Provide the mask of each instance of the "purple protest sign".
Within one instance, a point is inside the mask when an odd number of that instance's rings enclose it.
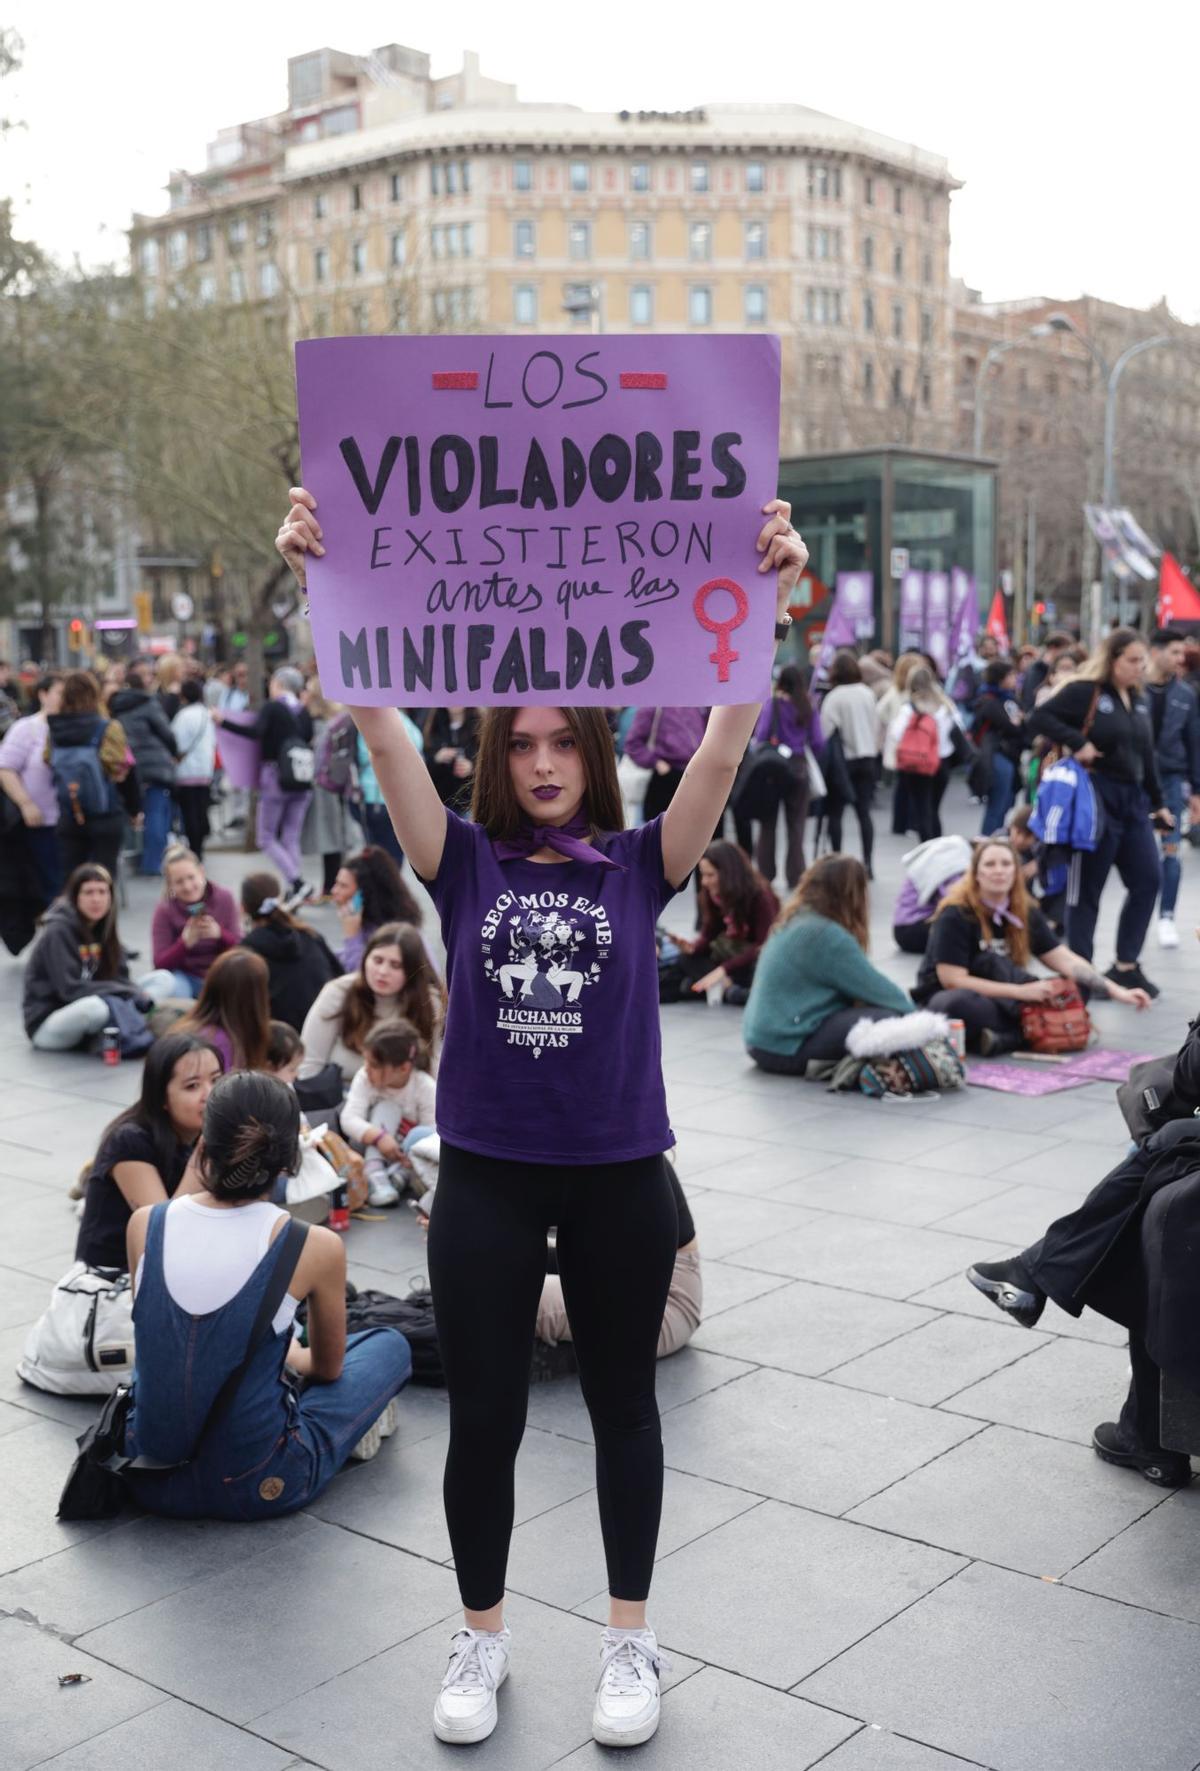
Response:
[[[983,1064],[971,1064],[966,1068],[969,1085],[1029,1098],[1035,1098],[1084,1086],[1089,1079],[1060,1071],[1039,1070],[1022,1065],[992,1062]]]
[[[817,681],[826,679],[835,652],[842,647],[854,648],[860,640],[871,637],[874,633],[873,576],[868,570],[838,573],[833,604],[822,635],[822,644],[816,668]]]
[[[226,778],[233,787],[241,789],[256,789],[262,760],[259,743],[247,735],[247,728],[253,729],[254,716],[250,715],[244,721],[236,715],[226,714],[218,730],[218,745]]]
[[[926,576],[925,603],[925,648],[936,663],[940,674],[944,677],[949,667],[949,606],[950,586],[948,574],[944,572],[929,572]]]
[[[899,598],[899,647],[901,651],[925,649],[925,573],[915,570],[908,570],[902,577]]]
[[[1064,1062],[1064,1069],[1071,1075],[1090,1081],[1102,1081],[1120,1084],[1128,1080],[1130,1070],[1134,1065],[1144,1061],[1156,1054],[1134,1053],[1096,1048],[1086,1053],[1069,1055]]]
[[[758,574],[755,544],[778,474],[779,342],[770,336],[598,336],[546,339],[468,336],[312,340],[295,347],[304,480],[318,501],[326,556],[309,560],[310,620],[325,692],[358,705],[709,704],[755,702],[767,692],[773,655],[774,581]]]
[[[958,663],[972,654],[981,623],[975,578],[956,566],[952,571],[951,578],[953,611],[949,643],[949,655],[951,663]]]

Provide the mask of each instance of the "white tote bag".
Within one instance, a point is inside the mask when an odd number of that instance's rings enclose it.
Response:
[[[827,785],[819,762],[812,749],[806,746],[805,751],[805,762],[809,786],[810,802],[827,797]]]
[[[654,770],[636,763],[627,752],[618,759],[617,774],[625,815],[626,826],[632,828],[642,822],[642,809],[648,785]],[[656,709],[647,739],[648,747],[653,748],[656,742],[662,709]]]
[[[77,1261],[54,1287],[48,1308],[30,1331],[16,1372],[24,1381],[46,1392],[67,1395],[106,1395],[131,1376],[134,1364],[134,1340],[130,1276],[110,1268],[91,1268]]]

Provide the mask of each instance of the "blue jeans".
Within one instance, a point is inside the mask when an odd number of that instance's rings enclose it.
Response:
[[[1187,778],[1182,774],[1162,772],[1161,779],[1164,806],[1174,815],[1175,826],[1173,831],[1159,834],[1162,859],[1162,884],[1160,902],[1160,915],[1173,916],[1176,905],[1181,877],[1181,866],[1179,858],[1180,836]]]
[[[1004,830],[1005,820],[1014,800],[1016,777],[1016,768],[1012,759],[997,750],[993,755],[992,764],[991,784],[983,816],[981,835],[986,837]]]
[[[386,805],[382,804],[377,805],[364,803],[361,809],[365,835],[369,844],[383,849],[395,859],[398,866],[403,866],[404,856],[397,838]]]
[[[1096,770],[1091,777],[1102,804],[1103,830],[1096,850],[1079,854],[1078,882],[1069,893],[1065,929],[1067,946],[1089,962],[1093,956],[1094,934],[1103,887],[1114,865],[1127,893],[1118,919],[1115,959],[1123,964],[1135,964],[1138,960],[1159,892],[1160,864],[1148,797],[1141,786],[1113,780]]]
[[[173,982],[173,996],[197,999],[201,994],[204,980],[200,977],[178,970],[170,972]]]
[[[163,856],[171,830],[172,800],[170,787],[151,783],[142,789],[144,822],[143,833],[143,846],[140,870],[143,875],[157,876],[161,870]]]

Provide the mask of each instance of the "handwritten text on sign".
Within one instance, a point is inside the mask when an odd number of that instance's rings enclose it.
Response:
[[[359,338],[300,342],[296,351],[304,480],[317,499],[326,555],[308,563],[311,618],[319,669],[328,694],[358,705],[707,704],[756,700],[768,687],[775,582],[757,574],[761,506],[776,493],[780,350],[773,337],[610,336],[546,339],[467,337]]]

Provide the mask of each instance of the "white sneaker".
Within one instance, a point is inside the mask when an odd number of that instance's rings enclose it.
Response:
[[[368,1175],[368,1205],[378,1208],[391,1207],[398,1204],[400,1197],[399,1191],[385,1172],[376,1172]]]
[[[450,1660],[434,1709],[434,1732],[440,1741],[457,1744],[471,1744],[487,1738],[496,1726],[498,1715],[496,1693],[509,1673],[511,1633],[506,1625],[499,1633],[480,1632],[464,1627],[454,1634]]]
[[[1173,916],[1162,916],[1158,923],[1158,941],[1161,948],[1168,949],[1177,949],[1181,943],[1175,920]]]
[[[615,1747],[639,1745],[652,1738],[658,1727],[660,1710],[659,1673],[665,1663],[652,1629],[619,1630],[609,1627],[604,1630],[601,1647],[601,1666],[593,1718],[593,1737],[598,1743]]]
[[[383,1440],[392,1436],[398,1428],[398,1413],[396,1399],[392,1398],[381,1415],[358,1442],[349,1454],[348,1461],[368,1461],[376,1455]]]

